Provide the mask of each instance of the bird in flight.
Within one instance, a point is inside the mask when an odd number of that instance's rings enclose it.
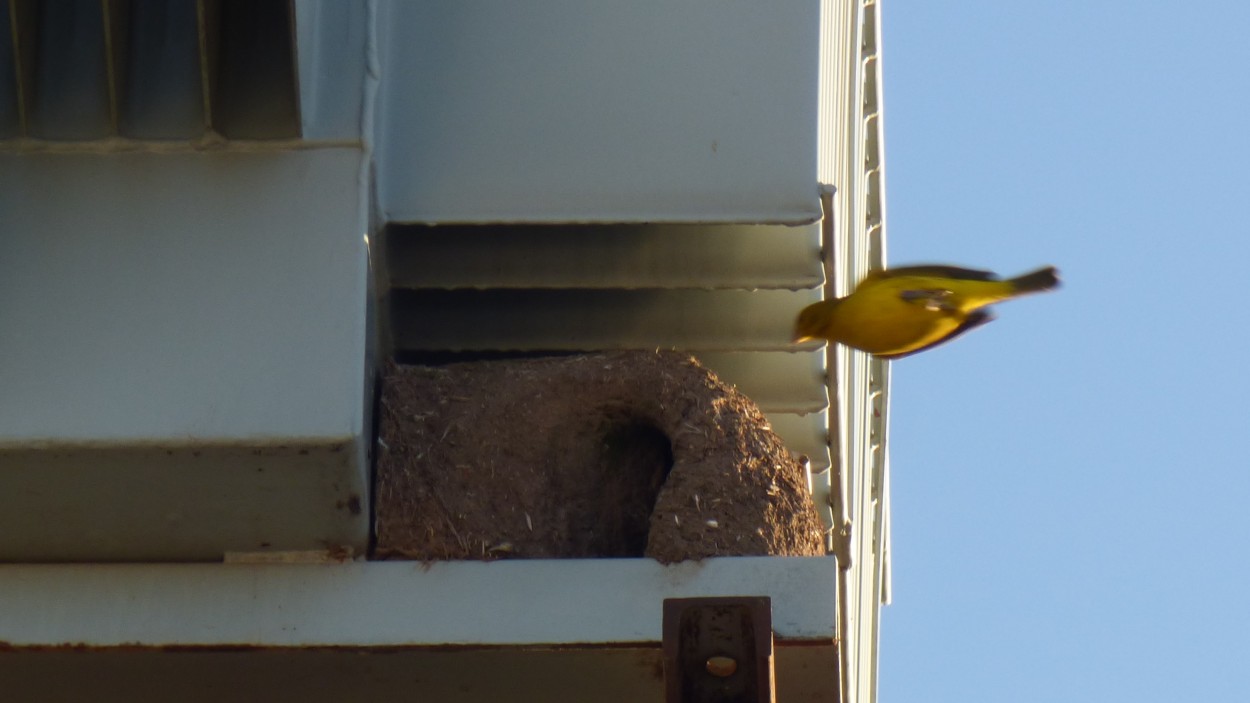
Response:
[[[986,306],[1023,295],[1056,289],[1060,283],[1057,269],[1051,265],[1004,281],[992,272],[945,265],[918,265],[872,271],[848,296],[814,303],[804,308],[797,317],[794,330],[794,342],[817,339],[840,343],[888,359],[899,358],[932,348],[992,320],[994,316]]]

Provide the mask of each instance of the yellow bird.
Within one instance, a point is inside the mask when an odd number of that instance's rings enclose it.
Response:
[[[994,315],[985,306],[1027,294],[1052,290],[1060,284],[1057,268],[1049,266],[1004,281],[991,272],[942,265],[921,265],[873,271],[846,297],[817,302],[803,309],[796,319],[794,340],[823,339],[866,351],[883,358],[898,358],[931,348],[992,320]]]

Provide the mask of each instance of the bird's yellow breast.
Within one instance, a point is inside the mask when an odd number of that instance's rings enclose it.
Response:
[[[828,338],[876,354],[891,354],[900,353],[929,344],[954,331],[961,323],[962,314],[926,309],[925,305],[910,302],[882,290],[873,295],[856,294],[842,300],[836,307],[829,322]]]

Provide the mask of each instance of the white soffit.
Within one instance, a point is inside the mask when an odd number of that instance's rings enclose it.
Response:
[[[732,3],[710,0],[598,3],[558,0],[521,4],[499,0],[483,2],[386,2],[381,11],[382,80],[378,138],[380,207],[389,222],[813,222],[820,216],[816,178],[818,33],[819,5],[810,2]]]

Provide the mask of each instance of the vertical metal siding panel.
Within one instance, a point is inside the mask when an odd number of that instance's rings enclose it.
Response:
[[[855,3],[848,0],[821,0],[821,96],[819,110],[819,144],[818,149],[819,179],[822,184],[840,185],[844,180],[849,139],[846,134],[848,96],[853,92],[855,72],[853,58],[856,54],[854,47]]]
[[[20,133],[24,136],[31,136],[32,112],[34,108],[34,82],[35,48],[37,44],[37,31],[36,8],[32,0],[9,0],[9,10],[13,43],[13,59],[15,64],[16,96],[20,128]]]
[[[860,9],[858,0],[822,0],[822,43],[830,48],[822,64],[822,109],[820,175],[822,185],[832,187],[826,217],[832,218],[832,235],[825,240],[830,249],[825,252],[831,279],[826,286],[826,297],[846,295],[858,278],[855,236],[859,214],[857,120],[859,112],[859,30]],[[857,501],[861,481],[857,456],[863,419],[859,400],[863,393],[859,366],[850,350],[837,344],[827,347],[830,387],[834,393],[830,432],[834,453],[830,484],[834,525],[834,548],[842,561],[839,629],[844,646],[840,648],[843,693],[848,703],[860,703],[862,699],[857,695],[859,666],[865,643],[858,636],[860,613],[857,575],[862,568],[853,543],[848,543],[840,526],[849,524],[858,531],[861,506]]]
[[[22,124],[17,76],[19,67],[12,20],[14,0],[0,1],[0,140],[20,136],[22,129]]]
[[[853,614],[855,664],[848,672],[849,692],[855,701],[876,700],[880,609],[884,589],[888,504],[888,447],[886,443],[889,377],[889,363],[858,352],[847,352],[853,389],[847,394],[854,404],[850,430],[853,471],[854,528],[852,550],[859,565],[847,589]],[[878,4],[875,0],[863,0],[857,43],[857,71],[861,97],[849,106],[856,134],[854,142],[860,150],[850,166],[853,171],[854,219],[847,224],[848,246],[856,257],[847,271],[850,286],[871,269],[885,266],[884,166],[882,149]]]
[[[43,141],[85,142],[121,137],[128,139],[195,140],[214,124],[221,136],[238,139],[298,138],[301,134],[296,35],[293,0],[206,0],[160,3],[125,0],[10,0],[4,3],[0,42],[0,139],[28,136]],[[362,13],[344,5],[333,17],[356,20],[351,29],[335,26],[336,36],[363,38]],[[335,65],[333,85],[359,88],[360,81],[337,81],[350,70]],[[351,125],[358,125],[359,103],[336,111],[335,115],[352,114]],[[131,148],[128,144],[110,141],[87,149]],[[356,78],[363,74],[363,60],[353,64]],[[359,138],[358,130],[339,138]]]
[[[270,139],[298,137],[300,130],[295,51],[295,33],[292,8],[288,0],[270,0],[243,2],[236,0],[219,0],[220,15],[218,19],[219,45],[215,68],[217,77],[212,86],[211,110],[214,128],[225,137],[235,139]]]
[[[825,56],[823,81],[821,171],[822,183],[835,187],[830,203],[835,227],[830,265],[834,275],[829,295],[847,295],[869,270],[885,266],[884,178],[881,129],[878,6],[875,0],[824,0],[826,42],[839,48]],[[877,627],[885,571],[888,461],[885,432],[888,403],[888,363],[839,346],[829,353],[838,396],[834,399],[840,488],[847,502],[842,506],[853,527],[848,554],[853,568],[844,574],[843,635],[848,645],[843,651],[845,692],[849,701],[872,701],[876,693]]]
[[[33,101],[30,133],[34,136],[49,139],[78,141],[106,137],[111,129],[103,9],[99,0],[45,0],[37,8],[37,41],[35,46]]]
[[[867,664],[861,685],[864,700],[873,701],[877,696],[879,653],[880,605],[889,602],[890,510],[888,436],[890,363],[873,358],[869,372],[871,444],[867,458],[872,474],[872,498],[876,507],[869,546],[874,559],[872,573],[865,576],[864,606],[872,620],[863,627],[862,636],[870,642],[871,659]],[[886,266],[886,208],[881,59],[880,6],[876,0],[867,0],[865,7],[864,55],[865,83],[873,88],[864,106],[867,148],[873,150],[865,165],[867,171],[865,228],[870,267],[877,268]]]
[[[859,2],[851,0],[826,0],[822,3],[823,27],[828,44],[837,48],[826,54],[822,70],[824,94],[822,102],[823,121],[820,132],[820,183],[834,187],[835,211],[841,215],[835,223],[845,247],[839,250],[833,260],[835,269],[834,291],[836,295],[845,295],[867,271],[867,262],[859,261],[860,248],[854,239],[862,231],[856,225],[862,209],[861,190],[863,141],[860,120],[862,104],[862,79],[860,27],[862,14]]]
[[[128,50],[120,67],[125,87],[120,116],[120,133],[126,137],[161,140],[192,139],[205,133],[205,120],[196,10],[195,5],[187,2],[154,3],[136,2],[130,5]]]
[[[109,136],[119,135],[121,106],[126,96],[126,77],[122,68],[128,51],[129,33],[129,0],[100,0],[102,6],[105,53],[104,57],[108,96]]]
[[[217,67],[220,50],[220,21],[219,0],[196,0],[198,65],[200,73],[201,109],[206,130],[217,132],[214,116],[215,93],[219,75]]]

